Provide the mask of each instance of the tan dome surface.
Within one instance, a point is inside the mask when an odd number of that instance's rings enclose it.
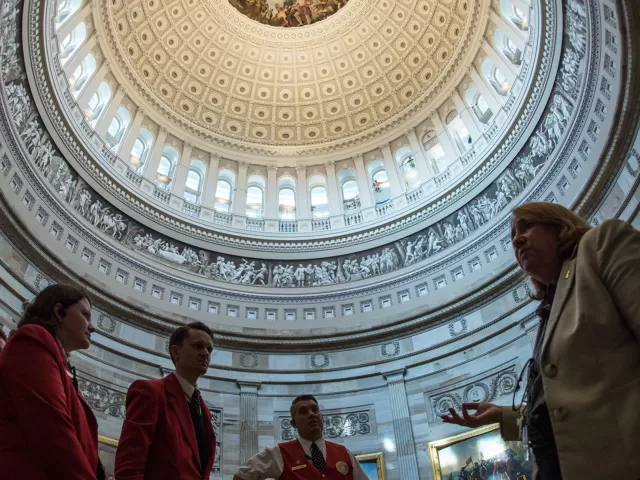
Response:
[[[102,0],[103,26],[109,42],[125,80],[146,99],[147,107],[157,111],[160,118],[227,146],[271,154],[300,155],[351,145],[380,134],[418,114],[421,118],[448,94],[471,63],[484,32],[489,2],[478,0],[352,0],[333,16],[315,25],[286,29],[263,25],[244,16],[225,0],[181,0],[174,2],[158,0]]]

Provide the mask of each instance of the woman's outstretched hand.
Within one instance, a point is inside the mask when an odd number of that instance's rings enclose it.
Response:
[[[466,426],[472,428],[498,423],[502,420],[502,411],[501,407],[490,403],[482,402],[475,402],[471,403],[464,403],[462,406],[462,417],[452,408],[449,409],[450,415],[441,415],[442,420],[446,423],[456,424],[462,426]],[[470,410],[476,412],[473,414],[469,413]]]

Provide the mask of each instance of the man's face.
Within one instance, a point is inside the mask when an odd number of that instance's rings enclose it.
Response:
[[[310,441],[315,441],[322,437],[323,431],[324,420],[317,403],[312,400],[303,400],[295,403],[295,410],[294,421],[300,437]]]
[[[190,329],[187,336],[184,340],[182,346],[176,345],[172,345],[172,353],[175,361],[176,369],[183,372],[189,372],[198,376],[204,375],[209,367],[211,354],[213,348],[213,344],[210,336],[205,331],[194,329]]]

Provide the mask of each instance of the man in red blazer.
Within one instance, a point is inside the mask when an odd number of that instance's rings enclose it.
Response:
[[[212,331],[201,322],[195,322],[174,330],[170,340],[170,353],[176,372],[160,380],[137,380],[129,388],[126,401],[126,415],[115,460],[115,478],[119,480],[185,480],[208,479],[214,462],[216,441],[210,413],[196,386],[197,379],[208,370],[213,343]]]

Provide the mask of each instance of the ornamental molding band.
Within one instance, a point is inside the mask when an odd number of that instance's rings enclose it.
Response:
[[[376,435],[376,424],[375,413],[373,405],[368,407],[358,407],[350,409],[338,410],[327,410],[323,409],[324,425],[323,431],[324,437],[331,440],[339,438],[344,438],[358,436]],[[297,438],[297,431],[291,424],[291,415],[287,412],[276,412],[275,421],[276,430],[275,438],[285,442]]]
[[[446,390],[438,390],[434,392],[428,392],[424,394],[427,407],[429,423],[434,424],[442,422],[439,415],[448,414],[450,407],[459,411],[463,403],[470,402],[491,402],[506,403],[505,398],[513,395],[516,390],[520,366],[517,362],[507,366],[503,366],[497,371],[459,383],[452,387],[448,386]]]

